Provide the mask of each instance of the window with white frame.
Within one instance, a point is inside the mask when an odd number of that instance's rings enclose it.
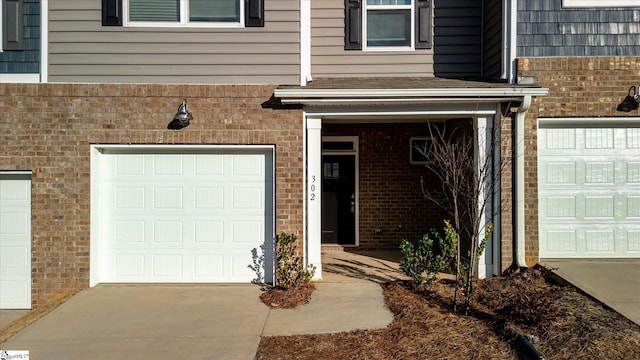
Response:
[[[128,25],[151,25],[156,24],[166,26],[192,26],[217,24],[226,25],[235,24],[242,25],[243,21],[244,1],[240,0],[125,0],[125,11],[128,11],[126,16]]]
[[[413,19],[413,0],[366,0],[364,12],[364,30],[365,48],[376,47],[404,47],[409,48],[413,47],[414,30]]]
[[[152,27],[156,26],[163,27],[265,27],[264,14],[264,0],[102,0],[102,26],[147,26]]]
[[[431,0],[345,0],[345,31],[344,46],[345,50],[391,51],[409,51],[417,49],[430,49],[432,45],[432,13]]]

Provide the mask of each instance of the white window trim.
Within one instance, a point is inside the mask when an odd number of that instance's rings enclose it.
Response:
[[[189,15],[188,10],[188,0],[180,0],[180,22],[150,22],[130,21],[129,16],[129,0],[123,0],[123,12],[124,22],[123,26],[128,27],[154,27],[199,28],[242,28],[245,26],[244,11],[244,1],[240,0],[235,0],[240,3],[240,7],[239,22],[188,22]]]
[[[368,5],[366,0],[361,1],[363,5],[362,22],[362,51],[378,51],[382,52],[389,51],[411,51],[415,50],[415,35],[416,31],[415,16],[415,0],[411,0],[410,5]],[[368,13],[369,9],[382,10],[410,10],[411,28],[410,46],[392,46],[387,47],[381,46],[367,46],[368,40],[367,27]]]
[[[409,146],[409,159],[411,165],[424,165],[433,162],[433,159],[425,156],[423,154],[419,154],[417,160],[414,156],[414,147],[417,146],[417,142],[425,141],[429,141],[433,143],[433,138],[430,136],[416,136],[410,137]]]
[[[640,7],[640,1],[638,0],[581,0],[562,0],[562,7],[606,7],[610,8],[617,7]]]

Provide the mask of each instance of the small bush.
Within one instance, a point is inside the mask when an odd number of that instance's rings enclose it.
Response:
[[[276,252],[276,286],[283,289],[293,288],[310,283],[315,271],[315,267],[311,264],[306,270],[302,259],[297,255],[296,236],[283,232],[277,237]]]
[[[431,230],[431,234],[425,234],[422,239],[414,244],[406,239],[402,240],[400,245],[401,255],[400,268],[404,274],[410,277],[414,286],[430,285],[438,280],[438,274],[448,267],[455,254],[457,243],[457,234],[452,228],[449,222],[445,222],[445,228],[443,234],[434,229]]]

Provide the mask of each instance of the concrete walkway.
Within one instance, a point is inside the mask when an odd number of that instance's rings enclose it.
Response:
[[[558,275],[573,285],[639,325],[640,325],[640,259],[583,260],[579,259],[544,259],[539,262],[544,266],[552,270]]]
[[[396,277],[397,265],[387,267],[385,260],[369,259],[360,255],[343,253],[326,260],[327,264],[341,265],[342,270],[349,268],[348,272],[327,272],[324,280],[317,283],[311,302],[296,309],[271,309],[259,301],[260,289],[258,285],[102,285],[82,291],[62,305],[0,346],[4,350],[28,350],[32,359],[104,359],[125,358],[254,359],[261,336],[325,333],[383,328],[393,321],[393,316],[385,305],[380,283],[386,275],[391,279]],[[350,268],[370,261],[376,263],[377,269],[362,269]],[[376,275],[368,279],[366,274],[372,270]]]

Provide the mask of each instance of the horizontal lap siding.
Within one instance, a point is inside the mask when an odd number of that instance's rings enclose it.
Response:
[[[491,79],[500,79],[502,70],[502,22],[503,18],[502,5],[500,0],[485,0],[484,5],[483,54],[483,77]]]
[[[312,75],[316,77],[385,76],[428,76],[451,77],[481,77],[482,4],[480,0],[432,0],[434,14],[433,25],[433,48],[413,51],[376,51],[344,50],[344,0],[325,0],[312,2],[312,31],[311,48]]]
[[[524,57],[575,56],[634,56],[640,53],[640,8],[609,8],[605,7],[591,8],[562,8],[562,0],[541,0],[537,1],[518,1],[518,41],[517,56]]]
[[[101,27],[101,0],[84,1],[66,0],[50,3],[50,17],[49,80],[53,82],[147,83],[205,83],[228,84],[299,84],[300,55],[299,34],[299,1],[293,0],[265,1],[265,27],[241,28],[175,28]]]
[[[434,72],[437,77],[475,78],[481,76],[482,30],[482,0],[432,0],[434,9]]]

